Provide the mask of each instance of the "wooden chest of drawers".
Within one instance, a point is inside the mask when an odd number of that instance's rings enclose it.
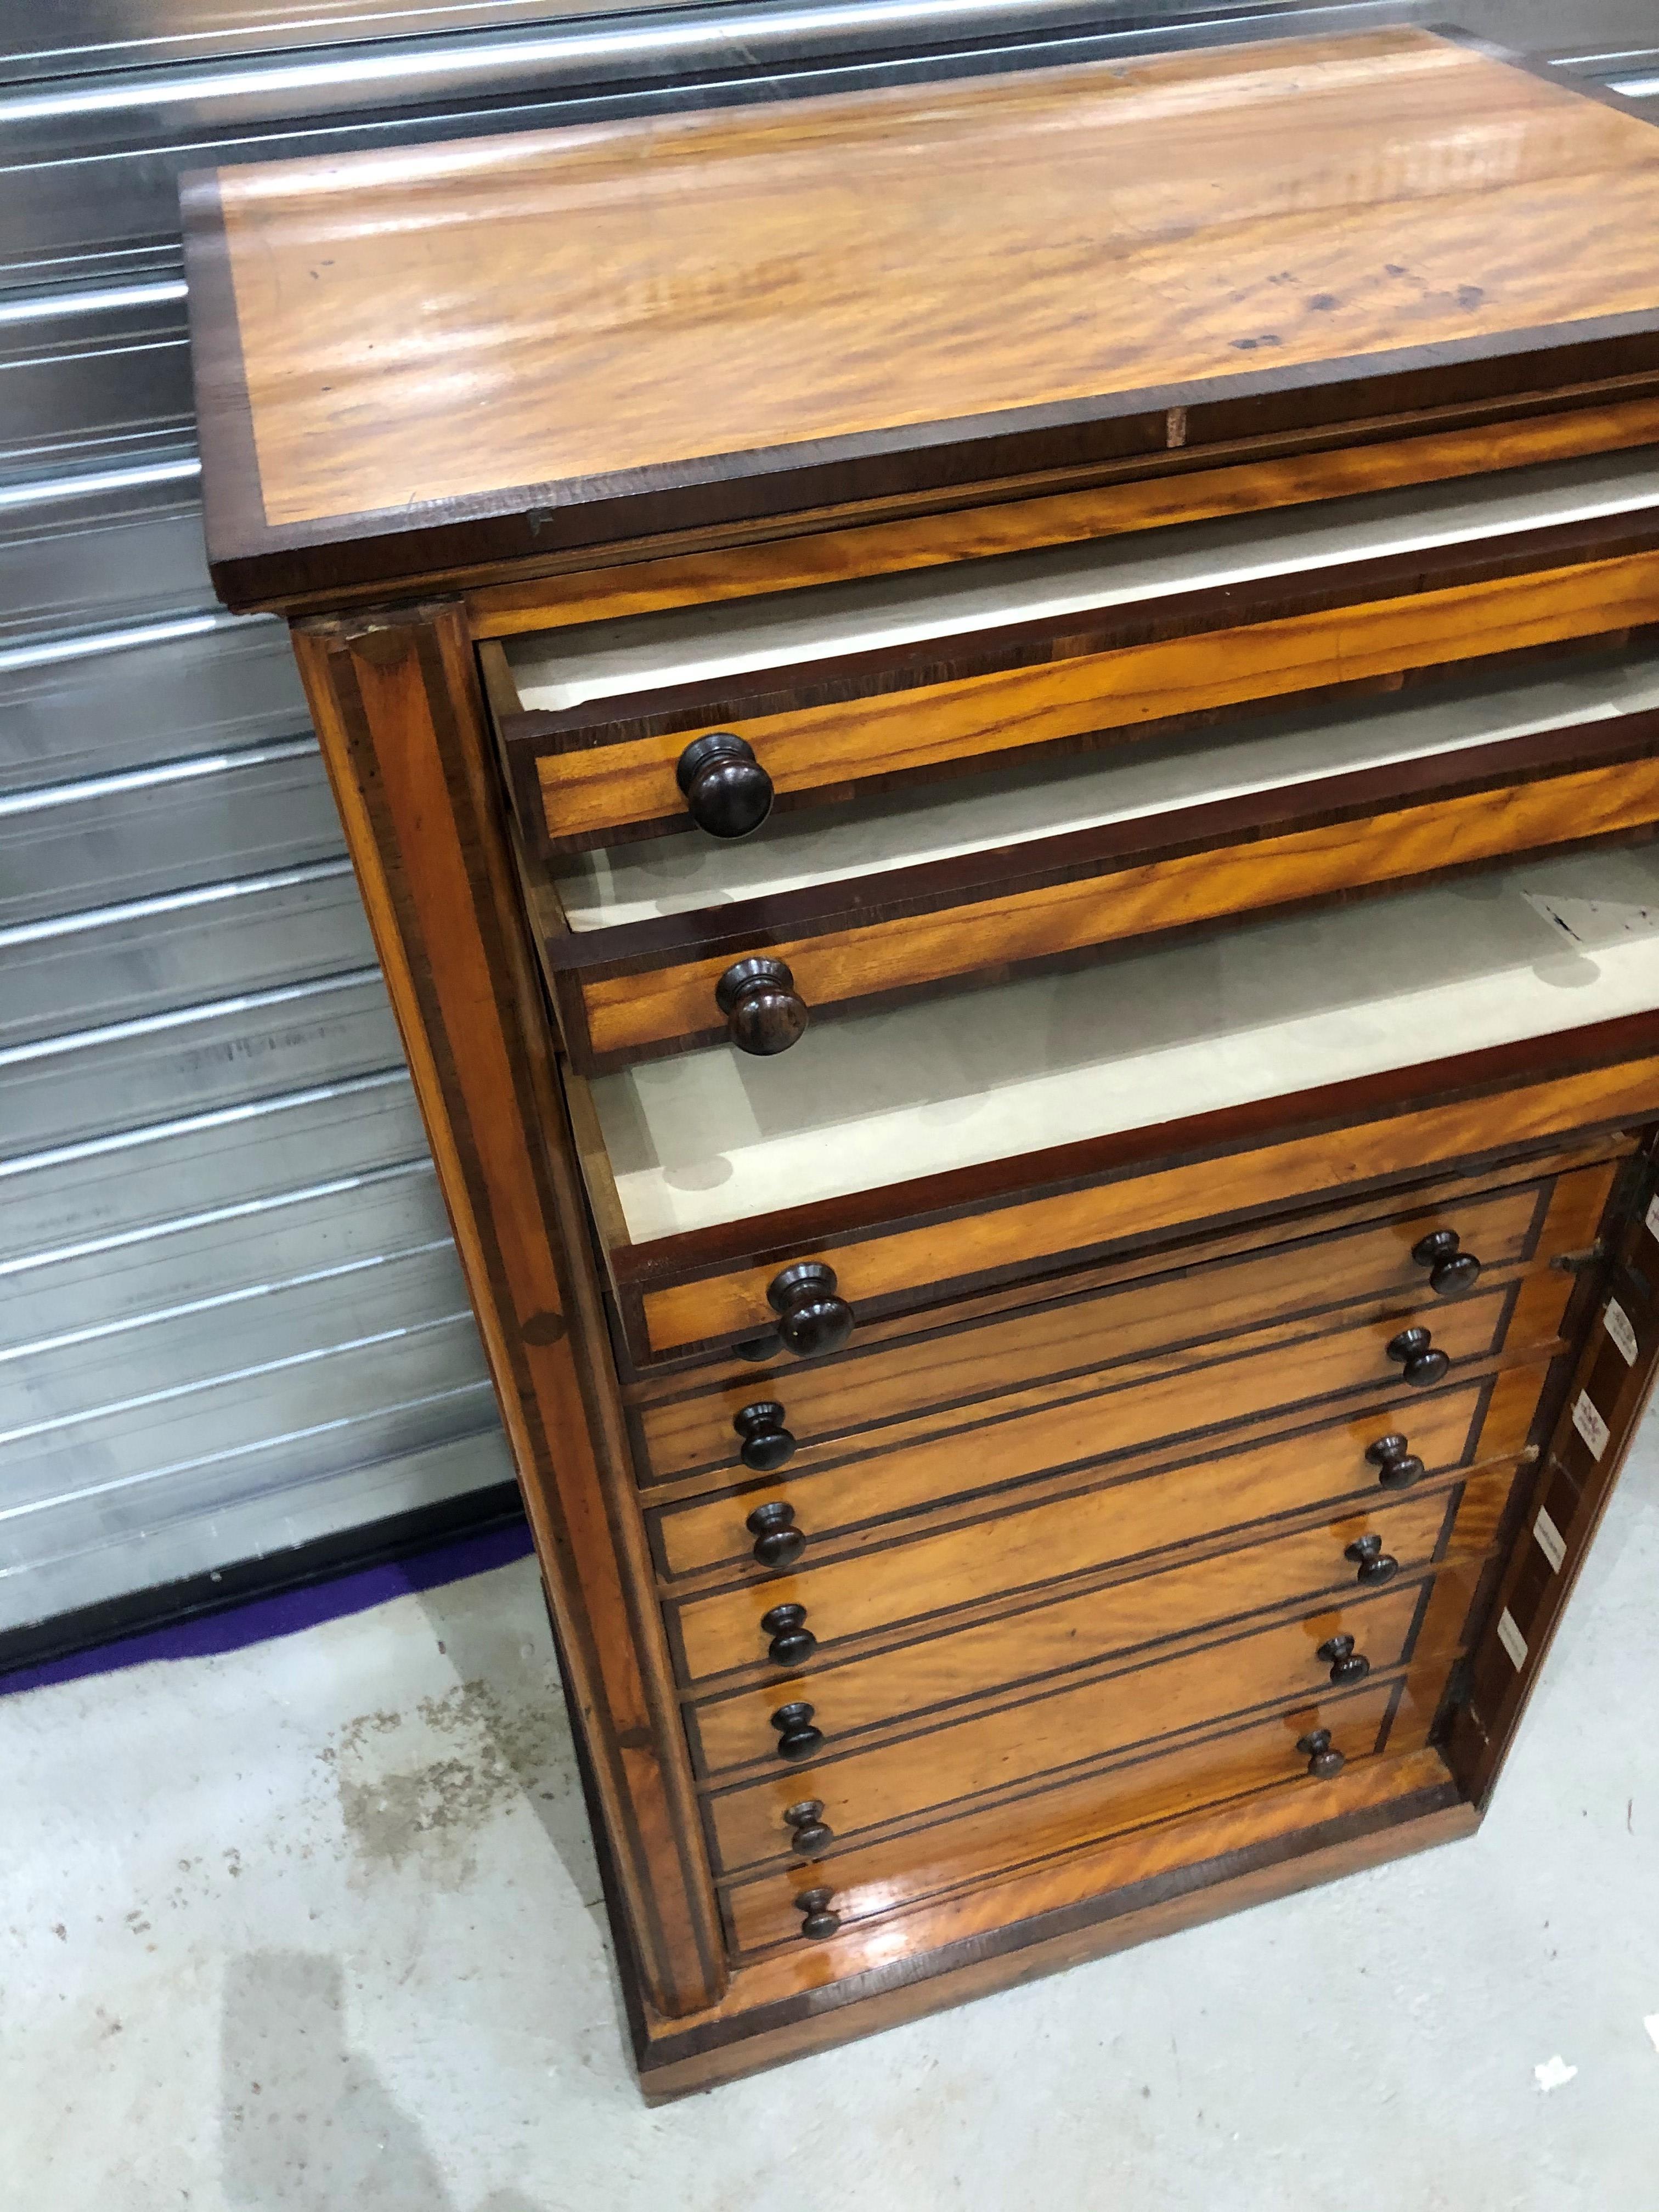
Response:
[[[1659,1358],[1659,136],[1636,115],[1454,34],[1402,30],[1221,48],[198,177],[185,195],[211,558],[226,600],[289,616],[520,1466],[567,1681],[647,2094],[668,2096],[1469,1828],[1479,1820]]]

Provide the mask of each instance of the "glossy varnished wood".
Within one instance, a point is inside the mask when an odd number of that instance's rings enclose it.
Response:
[[[953,1416],[892,1422],[771,1475],[745,1477],[742,1490],[692,1499],[655,1514],[657,1553],[669,1575],[749,1563],[743,1516],[760,1497],[787,1500],[813,1547],[859,1525],[939,1500],[986,1492],[1073,1464],[1103,1462],[1166,1439],[1206,1433],[1354,1392],[1380,1408],[1422,1401],[1423,1393],[1404,1390],[1385,1347],[1414,1316],[1402,1313],[1341,1325],[1282,1323],[1236,1334],[1208,1356],[1161,1355],[1103,1373],[1031,1386],[957,1409]],[[1451,1361],[1449,1382],[1486,1372],[1505,1347],[1511,1364],[1527,1361],[1551,1346],[1570,1285],[1560,1277],[1543,1279],[1519,1328],[1510,1330],[1515,1291],[1498,1291],[1420,1316]]]
[[[1635,714],[1610,732],[1605,723],[1331,779],[936,864],[571,936],[538,912],[538,940],[575,1064],[594,1073],[725,1037],[716,990],[734,961],[763,951],[784,963],[811,1017],[991,973],[1000,979],[1022,967],[1113,944],[1170,935],[1233,915],[1280,911],[1561,847],[1649,832],[1659,817],[1658,715]]]
[[[1395,407],[1494,382],[1523,391],[1571,375],[1528,357],[1592,336],[1620,367],[1644,366],[1656,292],[1641,243],[1659,210],[1659,151],[1642,120],[1452,41],[1403,31],[1175,56],[404,151],[222,171],[222,223],[196,215],[193,275],[216,246],[240,336],[240,364],[209,361],[200,394],[210,443],[234,410],[247,481],[210,483],[211,545],[222,587],[235,594],[428,569],[465,553],[522,554],[697,520],[778,511],[877,490],[894,475],[920,485],[1228,434],[1239,422],[1377,411],[1375,385],[1393,376]]]
[[[831,1634],[810,1671],[771,1670],[774,1680],[688,1708],[688,1721],[705,1771],[715,1776],[739,1765],[765,1770],[776,1754],[770,1712],[790,1699],[807,1700],[830,1751],[843,1751],[863,1730],[895,1723],[902,1730],[985,1693],[1024,1680],[1046,1690],[1064,1669],[1269,1612],[1345,1595],[1358,1582],[1346,1547],[1376,1532],[1403,1574],[1413,1575],[1448,1557],[1485,1554],[1514,1476],[1504,1464],[1471,1478],[1474,1503],[1468,1534],[1454,1528],[1458,1501],[1440,1485],[1390,1499],[1387,1492],[1316,1524],[1159,1570],[1054,1592],[979,1624],[958,1628],[951,1618],[952,1586],[911,1583],[908,1632],[866,1656],[835,1664],[836,1607],[812,1609]],[[1017,1587],[1021,1572],[1048,1573],[1068,1556],[1065,1528],[1048,1559],[1013,1558],[1002,1585]],[[981,1528],[981,1582],[998,1587],[987,1555],[999,1531]],[[919,1556],[909,1563],[923,1573],[932,1563]]]
[[[802,1465],[810,1465],[840,1439],[890,1419],[913,1419],[930,1408],[970,1404],[999,1391],[1217,1339],[1368,1297],[1420,1297],[1425,1271],[1410,1255],[1423,1237],[1449,1226],[1481,1261],[1487,1286],[1505,1283],[1517,1267],[1542,1264],[1591,1243],[1615,1170],[1610,1161],[1541,1182],[1522,1181],[1489,1192],[1450,1192],[1436,1207],[1407,1205],[1395,1216],[1243,1254],[1199,1252],[1181,1266],[1114,1283],[1054,1284],[1046,1303],[1026,1295],[1016,1310],[983,1316],[946,1308],[921,1332],[896,1342],[860,1345],[827,1362],[744,1361],[712,1387],[640,1398],[632,1417],[643,1474],[676,1496],[740,1475],[734,1416],[757,1399],[781,1401]],[[1205,1267],[1200,1297],[1188,1268]]]
[[[690,1232],[635,1249],[611,1237],[607,1255],[637,1358],[770,1334],[766,1289],[781,1265],[800,1259],[828,1260],[857,1313],[1024,1267],[1036,1272],[1103,1246],[1140,1243],[1428,1170],[1648,1116],[1659,1093],[1659,1016],[1642,1015],[1574,1032],[1555,1041],[1553,1076],[1532,1080],[1535,1048],[1498,1047],[1350,1084],[932,1178],[926,1186],[890,1185],[871,1201],[830,1202],[720,1231]],[[571,1085],[580,1148],[602,1224],[617,1212],[607,1167],[578,1084]]]
[[[1492,579],[1355,601],[1352,581],[1297,580],[1273,596],[1331,602],[1310,612],[1267,616],[1240,624],[1231,618],[1242,594],[1218,591],[1115,625],[1121,631],[1164,631],[1152,641],[1048,656],[1023,640],[1000,647],[971,644],[953,658],[992,659],[986,672],[950,675],[950,656],[892,656],[871,670],[800,671],[775,688],[753,683],[735,700],[728,685],[708,684],[631,704],[635,713],[608,721],[589,708],[556,717],[526,714],[503,725],[522,817],[548,851],[574,848],[685,825],[676,765],[689,739],[712,729],[729,730],[751,745],[785,800],[915,779],[956,767],[1103,737],[1148,732],[1218,709],[1468,660],[1471,647],[1496,655],[1644,626],[1659,619],[1659,552],[1640,551],[1559,567],[1521,566]],[[1511,548],[1492,562],[1508,568],[1522,557]],[[641,720],[663,726],[648,736],[629,734]],[[939,671],[918,689],[918,665]]]
[[[1365,1450],[1379,1436],[1403,1432],[1428,1471],[1423,1480],[1432,1487],[1480,1451],[1522,1449],[1545,1375],[1538,1366],[1516,1370],[1499,1395],[1489,1382],[1411,1405],[1356,1410],[1270,1437],[1222,1438],[1201,1453],[1172,1445],[1141,1465],[1109,1463],[1088,1486],[1042,1486],[1035,1502],[1019,1495],[982,1501],[980,1517],[911,1521],[895,1528],[879,1548],[845,1552],[778,1578],[785,1588],[750,1584],[671,1601],[671,1620],[689,1686],[731,1669],[757,1678],[762,1691],[790,1674],[768,1665],[760,1619],[779,1600],[802,1603],[818,1640],[812,1671],[835,1665],[842,1651],[871,1650],[898,1631],[925,1638],[956,1607],[993,1605],[1002,1594],[1089,1583],[1185,1546],[1240,1544],[1276,1521],[1320,1510],[1347,1520],[1407,1494],[1383,1489]]]
[[[908,1729],[878,1748],[825,1753],[762,1779],[714,1791],[705,1802],[716,1864],[726,1872],[783,1856],[787,1847],[782,1814],[794,1800],[807,1796],[823,1802],[826,1820],[838,1836],[848,1837],[971,1799],[1024,1788],[1040,1775],[1266,1705],[1314,1696],[1328,1685],[1329,1664],[1319,1657],[1319,1646],[1336,1634],[1353,1632],[1375,1670],[1385,1671],[1405,1659],[1422,1603],[1423,1588],[1413,1581],[1371,1597],[1328,1605],[1295,1620],[1202,1646],[1182,1657],[1070,1680],[1039,1698],[1021,1697],[969,1718]]]
[[[963,490],[948,512],[897,521],[836,526],[821,517],[808,535],[769,535],[765,543],[652,558],[643,554],[617,565],[477,587],[466,595],[467,617],[475,637],[489,640],[882,574],[895,574],[1048,546],[1448,480],[1659,442],[1659,398],[1596,398],[1594,387],[1550,394],[1562,411],[1516,418],[1506,413],[1478,427],[1395,436],[1273,459],[1208,465],[1179,448],[1164,457],[1164,474],[1028,498],[1004,483]],[[1350,435],[1376,437],[1380,425],[1351,425]],[[497,713],[520,712],[520,702],[503,695]]]
[[[690,1809],[689,1772],[637,1524],[625,1509],[630,1472],[542,1007],[526,954],[467,636],[453,609],[391,621],[319,625],[297,635],[300,663],[464,1261],[533,1528],[563,1661],[583,1717],[592,1786],[605,1815],[639,1971],[653,2006],[666,2016],[708,2004],[725,1979],[705,1858]]]
[[[795,1895],[808,1880],[829,1882],[843,1929],[1054,1858],[1127,1830],[1152,1826],[1266,1788],[1308,1784],[1306,1755],[1297,1753],[1297,1743],[1316,1728],[1328,1727],[1350,1763],[1376,1755],[1388,1741],[1401,1684],[1387,1677],[1355,1692],[1298,1705],[1285,1713],[1219,1736],[1201,1736],[1074,1783],[1056,1784],[1012,1806],[1000,1806],[881,1843],[841,1848],[808,1869],[798,1865],[728,1885],[723,1900],[734,1949],[741,1954],[800,1940]]]

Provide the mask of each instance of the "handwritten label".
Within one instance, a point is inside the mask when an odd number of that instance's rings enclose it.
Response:
[[[1534,1536],[1553,1571],[1559,1571],[1565,1559],[1566,1548],[1564,1540],[1547,1510],[1540,1508],[1534,1524]]]
[[[1505,1608],[1500,1614],[1497,1632],[1500,1643],[1517,1670],[1524,1665],[1528,1654],[1527,1643],[1509,1610]]]
[[[1572,1410],[1572,1423],[1595,1460],[1600,1461],[1608,1441],[1610,1433],[1607,1425],[1586,1393],[1581,1391]]]
[[[1659,1239],[1659,1195],[1656,1195],[1650,1204],[1645,1215],[1645,1225],[1656,1239]]]
[[[1616,1299],[1609,1298],[1603,1318],[1604,1328],[1626,1364],[1633,1366],[1637,1358],[1638,1344],[1635,1330],[1627,1316]]]

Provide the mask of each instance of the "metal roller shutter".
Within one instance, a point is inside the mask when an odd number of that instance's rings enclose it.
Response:
[[[390,8],[383,1],[17,0],[0,27],[1,118],[10,155],[0,188],[0,1639],[39,1623],[501,1486],[511,1473],[397,1039],[280,625],[217,611],[203,569],[175,216],[175,177],[183,167],[871,81],[909,70],[1088,55],[1237,17],[1298,25],[1434,12],[1369,7],[1121,6],[1107,0],[968,0],[945,12],[901,0],[694,11],[666,7],[580,23],[533,0]],[[1607,0],[1572,11],[1571,65],[1659,100],[1651,0]],[[1561,45],[1560,12],[1533,0],[1449,11],[1507,42]]]

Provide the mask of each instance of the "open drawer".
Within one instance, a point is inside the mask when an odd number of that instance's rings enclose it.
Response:
[[[790,1048],[818,1016],[920,995],[1236,915],[1328,902],[1390,883],[1456,872],[1570,844],[1646,835],[1659,817],[1659,655],[1647,647],[1546,657],[1498,677],[1425,679],[1385,697],[1255,714],[1220,732],[973,775],[844,806],[775,814],[751,839],[724,847],[694,832],[524,866],[532,921],[568,1051],[581,1071],[592,1074],[725,1038],[763,1057]]]
[[[908,575],[864,579],[601,621],[486,643],[482,659],[520,823],[533,854],[567,853],[696,823],[728,839],[757,827],[772,804],[801,805],[859,788],[1166,726],[1219,708],[1638,627],[1659,618],[1659,467],[1650,450],[1546,464],[1468,482],[1372,494],[990,557]]]
[[[593,1210],[630,1351],[640,1364],[754,1341],[761,1356],[839,1351],[860,1317],[915,1309],[988,1282],[1036,1279],[1095,1252],[1153,1249],[1199,1227],[1317,1207],[1334,1194],[1430,1176],[1440,1164],[1516,1155],[1567,1134],[1650,1118],[1659,1109],[1659,855],[1647,850],[1567,856],[1475,880],[1228,930],[1048,975],[824,1026],[782,1058],[759,1060],[720,1047],[568,1086]]]

